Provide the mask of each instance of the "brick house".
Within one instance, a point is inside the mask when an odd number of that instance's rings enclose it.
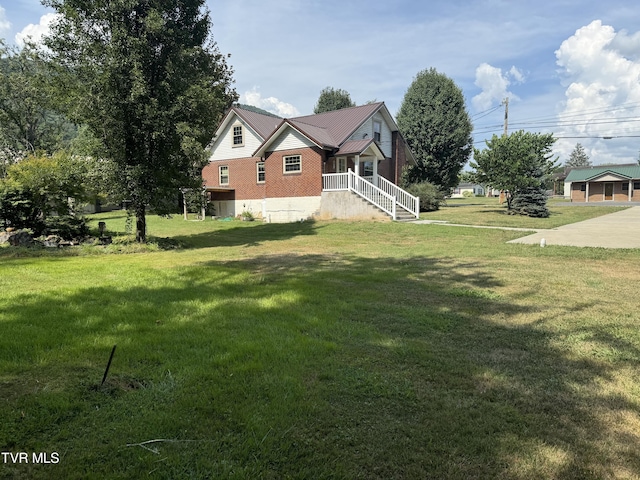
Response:
[[[218,216],[236,216],[246,211],[267,221],[287,222],[314,217],[343,218],[384,216],[395,219],[405,216],[418,217],[418,199],[397,187],[404,166],[415,160],[383,102],[313,115],[285,119],[252,111],[235,106],[228,111],[216,132],[212,145],[209,164],[202,170],[206,190]]]
[[[569,195],[572,202],[640,202],[640,164],[625,164],[623,165],[612,165],[574,168],[569,171],[565,180],[565,196]]]

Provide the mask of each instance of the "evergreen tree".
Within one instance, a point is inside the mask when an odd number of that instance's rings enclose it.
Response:
[[[577,143],[574,149],[571,153],[569,159],[565,162],[565,167],[571,168],[580,167],[587,167],[592,165],[589,159],[589,157],[586,153],[583,147],[580,143]]]
[[[511,213],[515,213],[532,217],[545,218],[549,217],[549,211],[546,205],[547,200],[547,196],[544,189],[540,186],[534,186],[518,190],[514,195],[511,204]]]
[[[103,144],[105,155],[118,165],[118,184],[127,197],[136,219],[136,240],[146,242],[146,213],[149,206],[161,215],[175,211],[180,188],[200,188],[202,184],[201,170],[206,161],[204,152],[222,115],[238,96],[231,88],[232,72],[210,35],[211,20],[203,0],[44,0],[60,15],[46,42],[57,68],[55,79],[70,115],[80,124],[86,124]]]
[[[314,113],[316,114],[352,107],[357,106],[351,99],[350,95],[347,91],[340,89],[335,89],[331,87],[326,87],[321,92],[318,100],[314,108]]]
[[[445,191],[456,186],[459,173],[471,155],[473,140],[471,136],[472,126],[465,104],[462,92],[451,79],[432,68],[419,73],[407,91],[397,116],[398,127],[416,157],[418,165],[408,168],[407,180],[410,184],[428,181]]]

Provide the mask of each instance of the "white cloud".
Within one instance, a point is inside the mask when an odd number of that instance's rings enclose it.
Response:
[[[29,24],[21,31],[15,35],[15,40],[18,45],[23,45],[25,41],[29,38],[35,43],[39,43],[44,35],[48,34],[51,23],[55,21],[58,14],[52,13],[48,13],[42,16],[41,16],[39,24]]]
[[[5,33],[10,30],[11,26],[11,21],[10,23],[6,16],[6,12],[4,8],[0,6],[0,37],[4,37]]]
[[[251,90],[246,92],[240,96],[240,103],[244,103],[250,105],[263,109],[269,112],[285,118],[295,117],[300,115],[299,111],[291,104],[282,101],[274,97],[263,98],[258,88],[254,86]]]
[[[555,53],[566,88],[565,98],[559,120],[563,126],[556,136],[580,136],[597,138],[573,139],[561,139],[556,146],[559,151],[568,151],[579,140],[592,154],[592,161],[596,164],[608,162],[634,162],[637,158],[637,147],[633,138],[624,139],[624,135],[637,135],[640,127],[640,57],[636,50],[640,44],[640,32],[629,35],[626,31],[616,32],[614,28],[597,20],[575,31],[574,35],[564,41]],[[602,137],[618,137],[603,142]]]
[[[481,93],[473,97],[472,101],[474,106],[478,110],[485,110],[490,108],[496,102],[501,102],[506,96],[513,100],[519,98],[507,88],[513,83],[523,83],[525,79],[523,72],[514,66],[507,72],[503,73],[501,69],[490,65],[486,63],[483,63],[476,68],[475,85],[482,89]]]

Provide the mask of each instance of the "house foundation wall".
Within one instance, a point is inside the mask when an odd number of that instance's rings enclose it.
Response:
[[[333,192],[323,192],[321,196],[321,200],[318,218],[323,219],[340,219],[363,220],[369,220],[373,219],[380,220],[390,220],[390,216],[349,191],[337,191]]]
[[[287,223],[305,220],[319,215],[321,196],[313,196],[311,197],[291,197],[237,200],[225,200],[213,202],[216,215],[224,217],[236,217],[240,215],[244,212],[250,212],[256,219],[261,219],[266,222],[277,223]]]

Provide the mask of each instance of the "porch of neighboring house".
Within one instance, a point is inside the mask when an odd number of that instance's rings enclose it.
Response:
[[[629,179],[622,179],[610,175],[605,178],[600,178],[596,180],[572,183],[571,188],[571,201],[578,202],[640,202],[640,181]]]

